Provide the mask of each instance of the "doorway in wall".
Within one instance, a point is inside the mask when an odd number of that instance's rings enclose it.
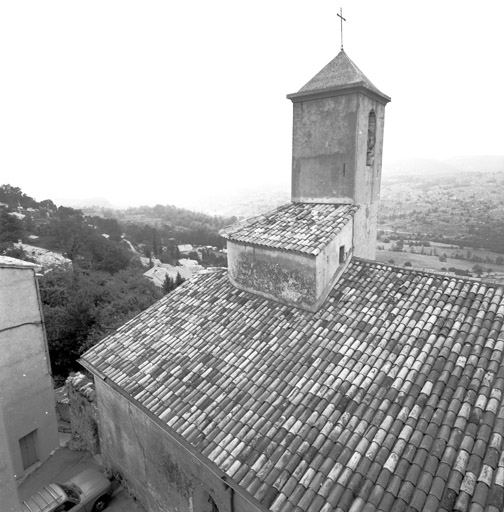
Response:
[[[37,455],[36,430],[34,430],[19,440],[21,454],[23,465],[24,470],[39,460]]]

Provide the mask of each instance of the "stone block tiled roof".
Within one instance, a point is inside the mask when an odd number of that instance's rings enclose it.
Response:
[[[274,512],[385,511],[452,510],[502,512],[504,500],[504,300],[502,287],[354,259],[317,313],[292,308],[234,288],[223,271],[197,275],[84,354],[84,365],[95,369],[156,416],[261,503]]]
[[[251,245],[261,246],[313,255],[317,255],[352,218],[359,206],[355,205],[292,203],[288,203],[272,211],[238,223],[224,229],[219,233],[226,239]]]

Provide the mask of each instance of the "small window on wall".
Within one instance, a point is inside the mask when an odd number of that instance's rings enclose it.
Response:
[[[339,263],[341,264],[345,262],[345,246],[341,246],[339,249]]]
[[[368,128],[367,147],[366,166],[372,166],[374,162],[375,151],[376,135],[376,116],[374,111],[371,111],[368,118]]]

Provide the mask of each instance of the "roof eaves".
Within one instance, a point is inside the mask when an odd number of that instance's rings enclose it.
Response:
[[[369,88],[364,80],[355,83],[310,90],[304,91],[299,91],[295,93],[288,94],[286,97],[294,103],[298,102],[325,98],[330,97],[359,93],[367,95],[383,104],[385,104],[391,101],[390,97],[382,93],[377,88]]]

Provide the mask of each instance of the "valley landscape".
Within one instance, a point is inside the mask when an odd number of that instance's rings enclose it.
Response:
[[[63,376],[76,367],[76,360],[84,350],[183,282],[181,277],[154,287],[144,274],[153,266],[176,268],[183,257],[201,268],[226,265],[225,240],[218,234],[222,228],[237,221],[275,208],[289,201],[289,191],[279,186],[210,197],[197,203],[203,212],[171,205],[156,205],[116,209],[105,198],[71,206],[57,204],[50,199],[38,201],[14,186],[4,184],[0,189],[0,252],[4,255],[35,262],[42,273],[39,279],[50,348],[56,377]],[[411,161],[384,173],[382,181],[376,259],[381,262],[403,268],[412,268],[504,284],[504,164],[500,167],[502,159],[494,158],[481,164],[483,170],[474,170],[466,161],[459,172],[447,167],[441,174],[432,171],[440,166],[431,162],[424,173],[417,172],[418,161]],[[188,251],[183,254],[179,250],[184,247]]]

